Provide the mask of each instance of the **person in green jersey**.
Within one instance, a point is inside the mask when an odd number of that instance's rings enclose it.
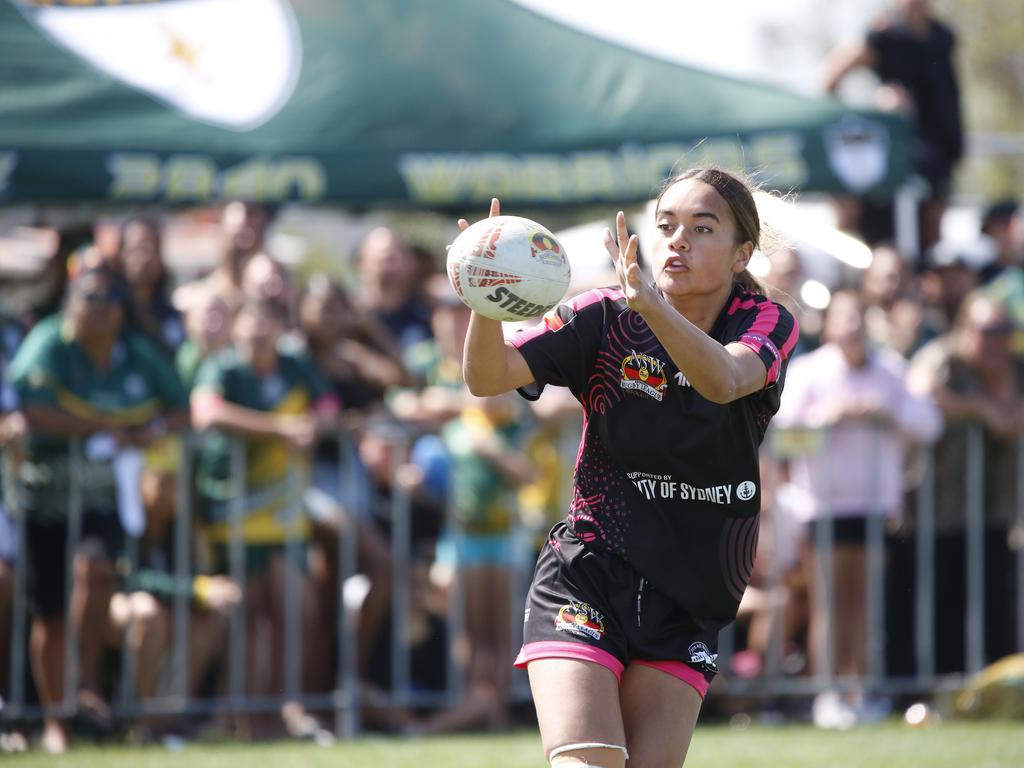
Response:
[[[302,600],[303,662],[307,669],[320,652],[309,644],[319,636],[315,600],[305,569],[305,546],[311,527],[302,504],[311,454],[319,437],[338,428],[339,403],[309,360],[278,345],[287,326],[286,308],[269,299],[249,299],[240,308],[233,323],[233,344],[205,361],[199,369],[191,396],[194,427],[205,433],[198,457],[197,484],[202,511],[224,571],[229,571],[232,535],[240,535],[244,544],[244,575],[244,584],[249,694],[279,693],[283,688],[284,600]],[[274,665],[261,664],[256,641],[264,621],[272,627]],[[232,455],[237,439],[244,450],[244,489],[239,500],[232,472]],[[301,595],[284,595],[286,569],[297,568]],[[236,527],[234,514],[239,507],[243,513]]]
[[[30,641],[30,658],[41,701],[47,712],[43,745],[57,753],[67,748],[68,731],[52,710],[64,700],[65,562],[72,461],[85,461],[79,484],[83,511],[80,547],[74,558],[74,585],[70,597],[70,614],[79,643],[79,707],[106,722],[110,712],[99,693],[100,660],[109,605],[115,586],[115,561],[120,554],[123,531],[110,455],[124,448],[149,448],[169,432],[182,429],[188,424],[187,400],[173,368],[152,342],[123,325],[125,294],[119,275],[105,265],[82,271],[70,284],[63,311],[40,322],[30,332],[12,362],[10,374],[29,432],[24,456],[5,473],[7,508],[26,519],[29,588],[33,612]],[[69,444],[84,440],[83,458],[69,459]]]

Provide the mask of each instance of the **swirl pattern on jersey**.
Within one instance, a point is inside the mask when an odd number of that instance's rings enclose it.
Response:
[[[588,439],[590,433],[585,430],[584,439],[574,477],[574,493],[567,520],[574,535],[586,542],[601,540],[608,548],[625,555],[625,537],[630,520],[621,487],[617,487],[622,481],[622,470],[609,457],[597,439]]]
[[[741,599],[753,572],[759,534],[759,514],[744,518],[727,518],[724,522],[720,539],[720,556],[725,584],[731,596],[737,601]]]

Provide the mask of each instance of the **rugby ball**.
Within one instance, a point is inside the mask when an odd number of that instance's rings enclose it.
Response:
[[[520,321],[536,317],[546,312],[563,299],[570,281],[570,266],[564,249],[551,232],[536,222],[522,217],[503,215],[482,219],[462,231],[448,251],[447,273],[453,289],[463,302],[477,313],[492,319],[504,321]]]

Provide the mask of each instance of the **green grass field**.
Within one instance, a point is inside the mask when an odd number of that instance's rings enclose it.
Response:
[[[915,730],[894,721],[843,733],[824,733],[809,726],[753,727],[740,732],[721,725],[699,726],[687,762],[689,768],[1024,768],[1024,725],[1019,722],[945,723]],[[497,736],[465,736],[412,740],[366,738],[328,748],[292,743],[245,745],[231,744],[193,744],[174,754],[160,748],[82,747],[58,759],[35,752],[0,758],[4,767],[65,766],[72,768],[222,768],[228,766],[250,768],[291,767],[302,768],[435,768],[541,768],[545,765],[535,731],[523,731]]]

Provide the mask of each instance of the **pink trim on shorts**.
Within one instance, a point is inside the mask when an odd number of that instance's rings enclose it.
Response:
[[[617,658],[608,652],[598,648],[578,643],[559,641],[539,641],[523,645],[513,665],[518,668],[525,668],[530,661],[548,658],[557,658],[576,659],[591,662],[607,668],[615,674],[617,680],[620,684],[624,665]]]
[[[666,673],[681,680],[694,688],[703,701],[709,688],[709,683],[701,673],[680,661],[652,661],[634,660],[630,663],[650,667]]]

